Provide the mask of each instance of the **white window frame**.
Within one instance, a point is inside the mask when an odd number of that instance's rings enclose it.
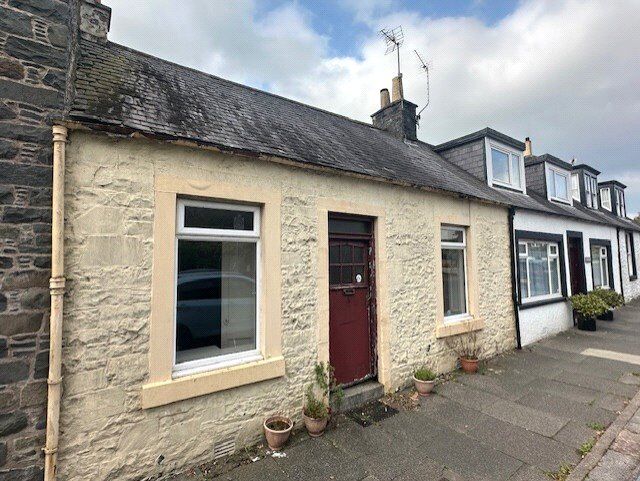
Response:
[[[441,240],[441,251],[440,255],[442,255],[442,249],[454,249],[463,251],[464,273],[465,308],[465,312],[463,313],[448,316],[444,315],[443,321],[445,324],[458,322],[462,320],[466,320],[471,318],[469,311],[468,273],[467,254],[467,239],[466,228],[454,225],[442,224],[440,229],[449,229],[462,232],[463,236],[463,240],[461,243],[455,242],[445,242]]]
[[[595,285],[595,278],[592,274],[592,278],[594,283],[594,289],[599,288],[603,288],[610,289],[610,276],[608,260],[608,247],[597,244],[593,244],[598,248],[598,252],[600,261],[600,278],[604,281],[605,277],[604,273],[606,269],[606,284],[602,284],[598,286]],[[592,270],[594,267],[593,258],[591,264]]]
[[[626,208],[625,203],[624,192],[620,189],[614,189],[614,190],[616,194],[617,215],[621,217],[626,217]]]
[[[520,239],[518,242],[518,262],[521,258],[525,258],[527,269],[526,276],[528,297],[524,297],[520,291],[521,302],[523,305],[540,301],[550,300],[564,297],[562,284],[561,265],[562,260],[560,254],[560,246],[558,242],[529,239]],[[558,267],[557,272],[558,277],[557,284],[559,289],[558,293],[554,293],[543,295],[531,296],[531,285],[529,273],[530,271],[528,250],[528,243],[542,243],[547,245],[547,256],[549,284],[551,290],[552,285],[551,268],[551,260],[556,258]],[[519,268],[518,290],[520,288],[520,277],[522,273]],[[551,247],[556,247],[556,253],[551,255]],[[525,245],[525,250],[523,254],[520,250],[521,245]]]
[[[172,354],[173,378],[181,377],[250,362],[258,361],[264,358],[259,346],[261,342],[260,336],[261,328],[260,320],[262,275],[261,268],[260,207],[240,204],[201,201],[186,199],[177,199],[176,232],[174,271],[174,292],[175,298],[173,316],[173,350]],[[189,240],[215,242],[241,242],[254,243],[256,247],[256,308],[255,349],[180,363],[176,363],[177,310],[178,252],[179,240]],[[226,229],[216,229],[185,227],[184,223],[186,206],[239,211],[253,213],[253,230],[249,231]]]
[[[598,209],[598,196],[597,194],[598,190],[597,177],[585,172],[584,175],[585,195],[587,207],[594,209]]]
[[[580,202],[580,185],[579,174],[575,173],[571,173],[571,197],[575,200],[579,202]]]
[[[525,169],[524,164],[524,158],[523,153],[498,142],[485,138],[485,149],[487,162],[487,177],[490,186],[496,185],[526,193]],[[512,165],[513,167],[513,157],[518,157],[519,173],[520,184],[516,185],[498,180],[493,178],[493,166],[492,149],[497,150],[509,156],[508,168],[509,170],[509,179],[513,179]]]
[[[612,211],[611,194],[611,190],[609,187],[605,187],[600,189],[600,205],[605,209],[611,212]]]
[[[558,197],[555,195],[549,195],[549,199],[560,202],[570,204],[572,203],[572,198],[569,181],[569,174],[568,172],[554,167],[548,164],[547,172],[552,175],[550,180],[553,184],[554,192],[555,190],[557,194],[556,183],[556,175],[564,178],[566,188],[567,196],[566,198]]]

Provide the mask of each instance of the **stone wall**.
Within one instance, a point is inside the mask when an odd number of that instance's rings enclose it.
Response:
[[[65,0],[0,0],[0,478],[15,480],[39,479],[42,475],[41,467],[44,438],[48,365],[48,323],[51,222],[51,130],[48,116],[59,111],[63,105],[66,73],[69,6]]]
[[[511,287],[507,209],[375,182],[309,171],[266,162],[144,140],[112,139],[99,135],[72,131],[67,152],[65,255],[68,292],[65,306],[63,364],[63,397],[61,409],[60,478],[68,481],[117,479],[131,480],[164,475],[210,459],[231,445],[239,448],[258,439],[264,415],[275,412],[288,413],[299,422],[304,388],[311,380],[318,355],[318,235],[318,199],[322,197],[384,207],[386,212],[386,253],[387,277],[390,319],[390,370],[394,385],[407,385],[412,368],[425,363],[442,372],[454,368],[455,356],[435,334],[437,272],[434,267],[441,248],[435,244],[439,216],[452,212],[470,213],[477,252],[478,298],[479,315],[487,324],[480,337],[487,356],[516,347]],[[141,386],[147,382],[153,245],[154,177],[162,175],[281,190],[281,273],[268,278],[282,283],[282,349],[286,364],[286,376],[145,410],[141,409]]]

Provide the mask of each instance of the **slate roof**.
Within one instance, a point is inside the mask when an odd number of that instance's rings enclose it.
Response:
[[[562,160],[557,157],[547,153],[537,156],[534,155],[525,157],[525,166],[535,165],[542,162],[546,162],[564,169],[572,171],[573,167],[572,164]]]
[[[174,139],[186,139],[235,151],[281,157],[300,163],[326,167],[423,188],[435,189],[493,202],[506,204],[506,199],[479,179],[443,159],[427,143],[403,141],[371,125],[165,61],[111,42],[97,43],[81,38],[75,84],[75,95],[70,107],[69,118],[86,123],[95,123],[124,131],[134,131]]]
[[[525,143],[507,135],[488,127],[480,130],[454,139],[438,145],[434,146],[434,150],[438,152],[456,147],[477,140],[488,137],[503,143],[521,151],[524,151],[525,147]]]

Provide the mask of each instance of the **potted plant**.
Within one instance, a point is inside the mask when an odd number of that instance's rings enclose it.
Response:
[[[607,289],[598,288],[591,292],[595,296],[601,299],[608,307],[607,311],[599,316],[598,315],[598,319],[601,320],[613,321],[614,317],[614,309],[618,308],[624,304],[624,297],[620,294],[613,290]]]
[[[425,397],[429,395],[432,391],[435,385],[436,375],[433,371],[425,367],[423,367],[416,370],[413,376],[414,386],[419,395]]]
[[[571,297],[570,300],[572,304],[574,312],[574,316],[577,322],[577,326],[579,330],[596,331],[596,318],[605,313],[608,309],[607,304],[599,297],[592,292],[587,294],[578,294]]]
[[[334,375],[334,368],[327,363],[322,362],[316,364],[314,369],[315,375],[315,383],[308,386],[305,396],[305,403],[303,409],[303,420],[308,432],[311,437],[318,437],[323,434],[328,422],[332,408],[339,410],[343,395],[342,388],[338,385]]]
[[[459,359],[461,367],[465,373],[471,374],[478,371],[479,358],[481,350],[480,346],[478,345],[477,334],[475,331],[469,331],[465,333],[448,340],[447,343],[452,350],[456,353]]]
[[[289,437],[293,427],[293,421],[288,417],[279,415],[274,415],[264,420],[263,426],[266,440],[269,447],[272,451],[279,451],[285,444]]]

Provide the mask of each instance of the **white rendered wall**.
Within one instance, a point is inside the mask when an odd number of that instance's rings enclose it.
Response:
[[[583,232],[583,249],[585,257],[590,257],[590,239],[602,239],[611,241],[612,273],[614,287],[617,292],[621,292],[620,285],[620,265],[618,259],[618,245],[616,228],[598,224],[578,221],[563,217],[522,210],[517,210],[514,219],[514,229],[519,230],[563,235],[566,290],[568,295],[571,295],[571,279],[570,275],[566,231]],[[519,319],[522,345],[530,344],[538,340],[570,328],[573,324],[571,304],[567,301],[519,310]],[[591,263],[585,263],[585,273],[587,290],[593,290]],[[635,289],[640,292],[640,286]]]
[[[620,243],[621,263],[623,286],[625,301],[628,302],[640,296],[640,279],[631,280],[629,274],[629,267],[627,263],[626,236],[624,231],[620,231]],[[636,232],[633,233],[636,261],[636,266],[637,270],[640,270],[640,233]]]

